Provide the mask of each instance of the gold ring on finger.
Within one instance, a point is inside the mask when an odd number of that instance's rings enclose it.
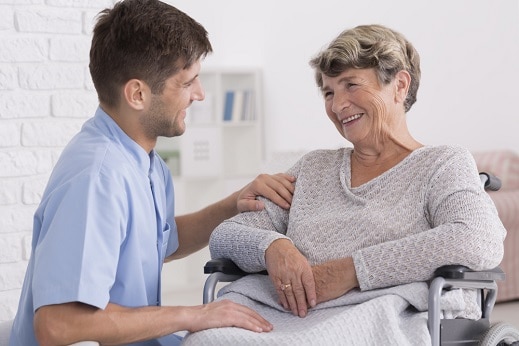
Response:
[[[287,289],[291,287],[291,284],[289,283],[287,284],[281,284],[280,287],[281,291],[285,291]]]

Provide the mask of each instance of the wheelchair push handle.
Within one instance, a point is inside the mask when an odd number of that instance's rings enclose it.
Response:
[[[479,172],[480,178],[485,190],[493,191],[497,191],[501,188],[502,184],[500,179],[498,177],[486,172]]]

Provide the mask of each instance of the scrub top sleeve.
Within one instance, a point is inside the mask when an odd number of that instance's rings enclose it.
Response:
[[[100,177],[81,177],[61,186],[52,193],[47,202],[35,254],[35,267],[32,288],[34,299],[34,310],[44,305],[65,303],[77,301],[104,309],[109,301],[109,293],[115,279],[121,243],[124,239],[126,213],[124,209],[126,204],[119,199],[125,197],[115,181]]]

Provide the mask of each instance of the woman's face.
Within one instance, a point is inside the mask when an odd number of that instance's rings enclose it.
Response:
[[[349,68],[336,77],[323,76],[323,85],[322,90],[325,101],[325,108],[328,116],[342,136],[353,144],[359,144],[364,142],[371,143],[376,140],[376,134],[382,129],[388,128],[393,115],[400,110],[397,106],[397,83],[393,81],[386,85],[381,84],[374,69],[359,69]]]

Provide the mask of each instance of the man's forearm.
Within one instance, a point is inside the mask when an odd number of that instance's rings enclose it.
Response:
[[[179,240],[179,248],[174,254],[166,259],[168,261],[174,259],[182,258],[207,246],[212,231],[223,221],[234,216],[238,213],[237,206],[237,199],[238,193],[237,191],[224,199],[196,212],[176,217],[176,221]]]
[[[45,306],[37,310],[34,323],[36,336],[40,345],[48,345],[69,344],[81,341],[96,341],[104,345],[124,344],[157,338],[188,328],[185,324],[186,319],[183,312],[184,307],[151,307],[127,308],[111,303],[103,310],[79,302]],[[171,311],[175,309],[179,311]]]

